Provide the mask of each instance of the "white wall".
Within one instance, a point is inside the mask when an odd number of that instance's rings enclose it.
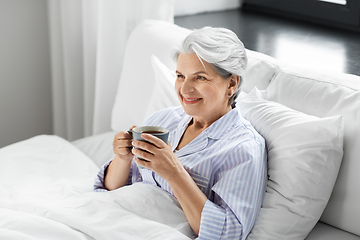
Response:
[[[40,134],[52,134],[52,129],[51,82],[47,12],[47,4],[46,0],[0,0],[0,107],[0,147]]]
[[[227,10],[233,9],[240,8],[243,2],[243,0],[175,0],[175,10],[174,12],[175,16],[179,16],[195,14],[199,13],[216,11]]]

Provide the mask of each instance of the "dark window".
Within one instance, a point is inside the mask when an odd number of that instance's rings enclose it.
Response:
[[[276,12],[280,14],[291,15],[314,21],[325,23],[329,25],[342,26],[360,29],[360,0],[244,0],[244,7],[249,6],[250,9],[269,10],[274,13]]]

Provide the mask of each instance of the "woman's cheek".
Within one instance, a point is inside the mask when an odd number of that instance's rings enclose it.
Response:
[[[176,80],[175,85],[175,90],[179,100],[181,101],[182,98],[180,92],[181,86],[181,82],[180,84],[178,80]]]

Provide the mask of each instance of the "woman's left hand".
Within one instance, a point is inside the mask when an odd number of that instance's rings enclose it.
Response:
[[[175,155],[172,150],[170,143],[166,143],[160,139],[150,134],[142,133],[141,137],[145,140],[151,143],[149,143],[142,141],[133,141],[132,146],[137,147],[132,149],[132,153],[136,156],[135,161],[138,165],[144,167],[153,171],[163,178],[168,181],[176,177],[180,173],[184,171],[183,166],[180,161]],[[139,159],[137,158],[142,158],[148,161],[148,162]]]

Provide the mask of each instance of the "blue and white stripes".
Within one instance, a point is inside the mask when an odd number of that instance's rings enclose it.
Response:
[[[195,182],[208,198],[202,213],[200,231],[198,239],[245,239],[254,224],[264,196],[267,176],[266,152],[264,139],[256,132],[249,122],[243,119],[238,108],[234,109],[215,122],[187,145],[175,153]],[[181,107],[176,107],[163,110],[152,115],[144,124],[164,127],[170,130],[169,141],[174,151],[177,146],[192,116],[186,115]],[[166,181],[150,170],[137,168],[133,161],[129,183],[141,181],[158,186],[172,194],[172,190]],[[103,183],[104,170],[108,167],[104,165],[97,178],[95,185],[95,189],[99,190],[104,188]]]

